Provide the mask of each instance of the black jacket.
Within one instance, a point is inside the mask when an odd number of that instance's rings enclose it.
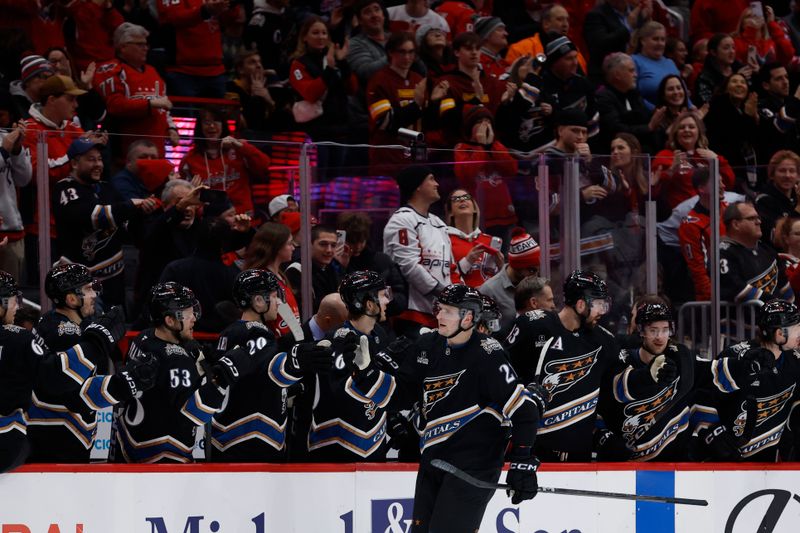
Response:
[[[607,55],[614,52],[624,52],[630,38],[630,32],[620,20],[618,15],[610,5],[604,4],[595,8],[588,13],[584,21],[583,33],[585,42],[591,44],[591,51],[588,68],[588,77],[594,82],[599,84],[602,80],[602,62]]]
[[[652,114],[647,108],[638,90],[634,89],[626,93],[622,93],[608,85],[603,87],[596,93],[597,107],[600,118],[600,128],[598,133],[593,139],[593,152],[602,154],[610,153],[610,142],[617,133],[624,132],[630,133],[638,138],[642,146],[642,153],[655,153],[655,142],[654,135],[648,126]]]

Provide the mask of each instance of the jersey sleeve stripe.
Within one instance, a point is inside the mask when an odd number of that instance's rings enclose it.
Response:
[[[379,377],[369,391],[365,393],[361,392],[352,377],[348,378],[345,385],[345,392],[350,396],[360,402],[367,403],[372,402],[378,407],[384,407],[390,400],[395,389],[396,385],[394,377],[379,370]]]
[[[112,376],[93,376],[86,381],[81,388],[80,395],[84,402],[92,409],[96,411],[106,407],[114,406],[119,403],[108,391],[108,385]]]
[[[285,388],[290,387],[301,380],[286,371],[285,366],[287,356],[286,352],[281,352],[276,354],[268,367],[268,374],[272,381],[279,386]]]
[[[95,369],[95,365],[85,357],[80,346],[76,345],[62,352],[59,352],[63,373],[75,380],[80,385],[93,374]]]
[[[24,435],[26,432],[26,423],[22,409],[18,409],[9,415],[0,417],[0,434],[2,434],[12,430],[16,430],[21,431]]]
[[[197,425],[203,425],[208,422],[210,422],[214,414],[217,410],[204,404],[200,395],[200,391],[196,390],[187,400],[183,407],[181,409],[181,413],[183,414]]]
[[[371,118],[375,120],[382,115],[390,110],[391,110],[391,104],[388,99],[384,99],[376,102],[371,105],[369,110]]]
[[[616,400],[621,403],[626,403],[636,400],[631,394],[628,388],[628,378],[631,371],[634,370],[630,366],[624,371],[616,376],[615,377],[613,383],[613,392]]]
[[[530,397],[525,395],[526,389],[522,384],[518,384],[511,396],[502,409],[502,415],[509,419],[516,411],[523,402],[527,400],[532,401]]]
[[[740,389],[740,388],[731,375],[728,364],[729,358],[726,357],[713,361],[711,366],[714,384],[721,392],[728,393],[734,392]]]
[[[457,104],[453,98],[443,98],[440,103],[439,114],[441,115],[455,108]]]

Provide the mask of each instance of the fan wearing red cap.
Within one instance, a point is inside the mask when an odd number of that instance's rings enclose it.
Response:
[[[479,289],[481,293],[493,298],[500,308],[502,316],[501,327],[511,323],[516,313],[514,298],[516,287],[525,277],[538,275],[540,263],[540,246],[524,228],[518,227],[513,229],[508,254],[507,266],[482,285]]]

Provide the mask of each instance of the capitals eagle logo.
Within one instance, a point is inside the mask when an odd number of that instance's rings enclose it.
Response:
[[[424,395],[423,397],[425,414],[428,414],[435,404],[446,397],[458,384],[461,376],[465,370],[459,372],[447,375],[429,378],[425,379],[423,386]]]
[[[569,389],[586,376],[587,376],[597,361],[597,356],[602,347],[599,347],[591,352],[575,357],[561,359],[557,359],[547,362],[544,366],[545,377],[542,381],[542,384],[552,397],[559,393]]]

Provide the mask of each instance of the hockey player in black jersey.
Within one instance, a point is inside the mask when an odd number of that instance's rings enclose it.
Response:
[[[30,462],[59,462],[63,463],[88,462],[96,430],[96,413],[87,406],[75,391],[67,394],[57,394],[45,388],[36,387],[33,391],[32,402],[28,410],[28,435],[31,446]],[[65,350],[80,342],[82,327],[88,324],[95,313],[95,304],[102,286],[93,279],[91,273],[84,265],[71,263],[54,266],[45,277],[45,291],[55,307],[43,315],[36,326],[36,331],[50,350],[59,351]],[[99,359],[90,361],[97,367],[99,374],[107,374],[109,370],[108,357],[104,352]]]
[[[385,319],[386,307],[391,300],[390,290],[381,276],[373,271],[357,271],[347,275],[341,282],[339,292],[348,310],[348,319],[332,337],[335,362],[333,370],[328,375],[318,375],[308,440],[309,457],[316,461],[385,461],[387,450],[387,407],[396,389],[395,368],[383,370],[384,363],[397,366],[391,358],[376,358],[389,344],[390,336],[378,323]]]
[[[222,407],[230,386],[256,368],[263,366],[263,358],[270,354],[268,346],[261,347],[255,346],[252,355],[247,347],[234,347],[211,363],[204,364],[204,356],[199,346],[193,339],[193,328],[200,311],[199,304],[192,291],[174,282],[156,284],[149,294],[148,307],[153,326],[143,331],[132,341],[128,353],[128,360],[137,361],[146,353],[154,353],[160,364],[155,386],[126,406],[119,417],[115,445],[126,462],[191,462],[197,427],[205,425]]]
[[[230,349],[238,346],[245,347],[249,353],[255,354],[256,350],[264,350],[267,355],[263,359],[264,365],[231,386],[227,401],[220,412],[215,414],[212,421],[211,441],[213,446],[211,457],[213,461],[234,462],[275,462],[284,460],[286,456],[288,409],[288,389],[297,383],[304,373],[330,369],[333,363],[332,352],[325,344],[297,343],[286,352],[278,353],[273,334],[266,324],[277,319],[278,305],[286,300],[279,279],[272,272],[257,269],[241,272],[233,284],[233,299],[242,311],[241,319],[227,327],[220,335],[214,360],[225,355]]]
[[[489,296],[481,294],[481,299],[482,307],[480,315],[476,325],[476,331],[489,336],[493,336],[500,331],[500,320],[502,316],[501,310],[495,300]]]
[[[533,394],[518,380],[499,342],[476,331],[475,324],[482,308],[480,296],[476,290],[463,285],[452,285],[442,291],[435,307],[438,330],[423,335],[408,349],[398,375],[404,402],[418,401],[421,407],[421,461],[416,483],[412,532],[477,531],[493,491],[474,487],[430,465],[431,459],[442,459],[485,481],[495,482],[499,479],[508,442],[509,425],[511,433],[510,469],[506,481],[513,488],[512,503],[517,504],[536,495],[538,488],[536,473],[539,462],[532,452],[540,412],[545,410],[541,389],[534,389]]]
[[[506,340],[512,363],[523,382],[537,381],[550,393],[549,408],[540,418],[536,452],[543,461],[590,461],[600,390],[604,379],[610,380],[621,368],[618,346],[612,334],[597,323],[611,306],[606,283],[594,272],[575,270],[564,282],[564,308],[557,313],[540,310],[529,311],[517,318]]]
[[[690,434],[689,421],[697,372],[708,373],[708,364],[695,362],[694,358],[686,347],[671,340],[675,330],[671,309],[665,303],[644,303],[637,308],[635,323],[641,339],[641,347],[625,349],[620,352],[620,359],[627,367],[613,378],[612,394],[601,393],[601,402],[608,401],[608,409],[603,409],[605,422],[621,436],[632,460],[684,461],[688,459],[687,452]],[[601,438],[614,438],[605,433]]]
[[[116,375],[100,375],[91,361],[107,355],[115,344],[125,334],[124,324],[117,314],[101,316],[83,332],[77,344],[63,351],[51,352],[37,334],[12,324],[21,298],[15,281],[8,273],[0,271],[0,373],[0,473],[24,463],[28,448],[25,411],[30,404],[33,386],[62,393],[79,392],[84,401],[94,410],[118,404],[139,395],[153,384],[155,359],[146,356],[139,362],[128,365]]]
[[[726,349],[711,363],[712,385],[699,391],[692,418],[694,439],[691,446],[692,459],[697,460],[774,462],[777,458],[779,444],[788,426],[796,429],[800,420],[800,393],[797,388],[800,375],[800,313],[795,304],[782,300],[772,300],[762,307],[757,318],[759,338],[743,342]],[[798,438],[796,432],[792,437],[797,446]]]

